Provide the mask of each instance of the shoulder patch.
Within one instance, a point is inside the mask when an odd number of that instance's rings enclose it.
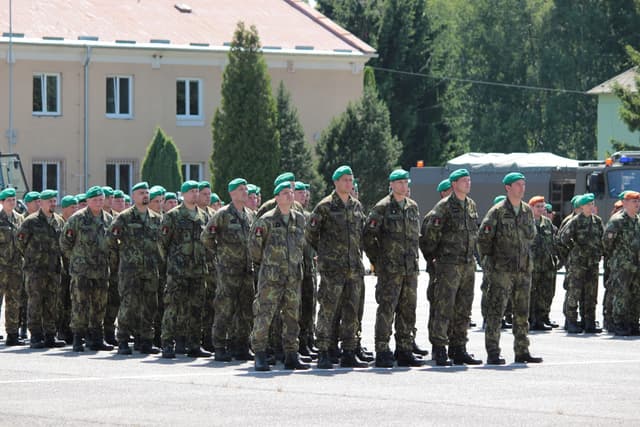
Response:
[[[263,228],[261,227],[256,227],[255,230],[255,234],[257,237],[261,237],[263,233]]]
[[[487,234],[491,232],[492,231],[492,227],[488,224],[483,227],[483,232]]]
[[[375,219],[371,219],[369,222],[369,227],[371,228],[375,228],[377,224],[377,220]]]
[[[214,225],[210,225],[208,228],[208,233],[213,234],[215,234],[217,230],[217,227]]]
[[[161,231],[163,235],[168,235],[170,230],[168,226],[167,227],[166,225],[162,227]]]
[[[74,237],[74,233],[73,229],[70,228],[66,230],[65,236],[68,238],[72,238]]]
[[[441,225],[442,221],[443,220],[439,217],[433,217],[431,221],[431,222],[434,226],[439,227]]]
[[[17,239],[20,241],[23,241],[25,239],[25,235],[24,233],[20,233],[17,235]]]

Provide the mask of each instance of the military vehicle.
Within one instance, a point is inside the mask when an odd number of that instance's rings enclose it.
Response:
[[[5,153],[0,153],[0,190],[11,187],[16,189],[18,199],[22,199],[29,189],[24,173],[19,155],[14,153],[9,154]]]

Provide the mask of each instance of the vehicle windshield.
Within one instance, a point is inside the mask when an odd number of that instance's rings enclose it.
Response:
[[[21,164],[18,156],[10,154],[0,154],[0,190],[9,187],[15,188],[19,199],[23,197],[27,190],[27,185]]]
[[[607,174],[608,182],[608,193],[610,197],[615,198],[623,191],[629,190],[640,191],[640,170],[634,169],[628,169],[616,170],[610,169]]]

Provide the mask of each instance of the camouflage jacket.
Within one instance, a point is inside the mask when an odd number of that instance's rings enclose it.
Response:
[[[87,206],[73,214],[66,223],[60,238],[60,246],[64,255],[68,257],[70,265],[69,274],[82,276],[94,279],[108,279],[109,272],[110,254],[106,239],[108,228],[112,221],[112,217],[103,211],[95,218]]]
[[[287,277],[302,280],[302,270],[303,254],[305,243],[304,233],[305,221],[304,215],[294,210],[290,211],[288,220],[285,224],[283,215],[277,206],[256,220],[251,229],[249,240],[249,251],[252,259],[256,264],[260,264],[259,281],[279,282]]]
[[[481,224],[478,239],[478,247],[480,254],[484,259],[485,265],[487,269],[502,272],[519,272],[530,273],[533,268],[531,252],[531,246],[536,234],[536,229],[532,209],[522,201],[517,215],[509,200],[507,199],[493,206],[486,214]]]
[[[16,247],[16,239],[17,231],[22,224],[23,218],[19,213],[13,211],[11,216],[8,216],[6,212],[3,209],[0,213],[0,270],[21,270],[22,266],[22,257],[19,251]]]
[[[640,218],[637,216],[630,216],[625,212],[612,216],[606,226],[603,238],[603,244],[604,254],[607,260],[607,264],[609,268],[629,275],[635,274],[639,270],[640,256]]]
[[[478,236],[478,214],[475,202],[467,196],[463,203],[453,193],[439,201],[429,213],[424,218],[421,229],[420,247],[426,260],[436,259],[437,263],[448,264],[464,264],[473,262],[475,247]]]
[[[411,199],[407,197],[402,205],[395,200],[392,193],[378,202],[372,209],[366,221],[366,225],[363,232],[363,243],[365,252],[378,271],[407,275],[418,273],[418,240],[420,223],[418,205]]]
[[[209,276],[215,276],[216,270],[216,257],[214,252],[210,249],[206,247],[206,263]],[[202,209],[205,215],[206,220],[204,224],[208,224],[211,219],[216,213],[211,207],[207,206],[206,209]]]
[[[562,244],[566,246],[569,250],[568,265],[591,267],[598,263],[603,254],[602,239],[604,229],[602,221],[600,217],[596,215],[586,216],[581,213],[570,220],[560,232],[559,238]]]
[[[334,190],[330,195],[321,200],[314,209],[305,230],[305,235],[308,243],[317,251],[319,271],[333,271],[352,270],[364,275],[364,268],[362,262],[362,234],[365,217],[362,211],[362,204],[350,195],[345,205]]]
[[[303,260],[303,268],[304,276],[312,276],[317,273],[316,252],[312,246],[308,244],[307,245],[305,240]],[[311,212],[303,210],[305,221],[305,225],[310,220]]]
[[[200,278],[206,274],[206,253],[200,237],[205,225],[205,213],[197,206],[194,211],[189,210],[183,203],[163,215],[160,239],[161,247],[166,256],[167,274],[173,276],[191,277]]]
[[[557,258],[556,237],[553,224],[549,218],[541,216],[539,220],[535,221],[536,229],[537,233],[532,245],[533,267],[535,271],[555,271],[558,263]]]
[[[217,271],[226,274],[241,274],[252,271],[251,260],[249,255],[248,246],[249,235],[251,226],[254,221],[254,214],[245,206],[242,213],[237,210],[234,205],[230,203],[217,211],[207,224],[201,236],[204,246],[211,251],[217,260]]]
[[[255,213],[255,217],[258,218],[262,216],[267,212],[277,207],[277,203],[275,197],[271,198],[258,207],[257,211]],[[298,202],[295,200],[291,209],[300,212],[304,212],[304,207]]]
[[[159,241],[161,222],[161,216],[150,209],[143,215],[134,206],[126,209],[114,218],[107,235],[107,242],[112,251],[119,254],[118,274],[134,274],[140,277],[156,277],[159,273],[160,254]]]
[[[59,241],[64,224],[62,217],[54,213],[51,218],[47,218],[43,211],[40,208],[38,211],[30,215],[25,219],[20,228],[17,235],[16,246],[23,256],[24,260],[24,270],[32,272],[46,272],[61,273],[61,253]]]

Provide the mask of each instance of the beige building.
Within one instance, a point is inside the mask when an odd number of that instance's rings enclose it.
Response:
[[[333,117],[344,111],[348,103],[361,95],[364,64],[375,54],[373,49],[301,1],[289,0],[190,0],[184,3],[162,0],[125,0],[118,2],[102,0],[71,1],[59,0],[23,0],[13,2],[12,25],[10,30],[8,7],[1,11],[0,66],[0,129],[4,138],[0,151],[20,154],[30,188],[57,188],[62,195],[83,192],[88,186],[107,184],[127,191],[140,177],[141,162],[157,126],[161,126],[179,147],[186,179],[209,179],[208,159],[211,153],[211,120],[221,98],[220,89],[230,41],[238,20],[257,27],[274,89],[282,80],[291,93],[310,144],[314,143]]]

